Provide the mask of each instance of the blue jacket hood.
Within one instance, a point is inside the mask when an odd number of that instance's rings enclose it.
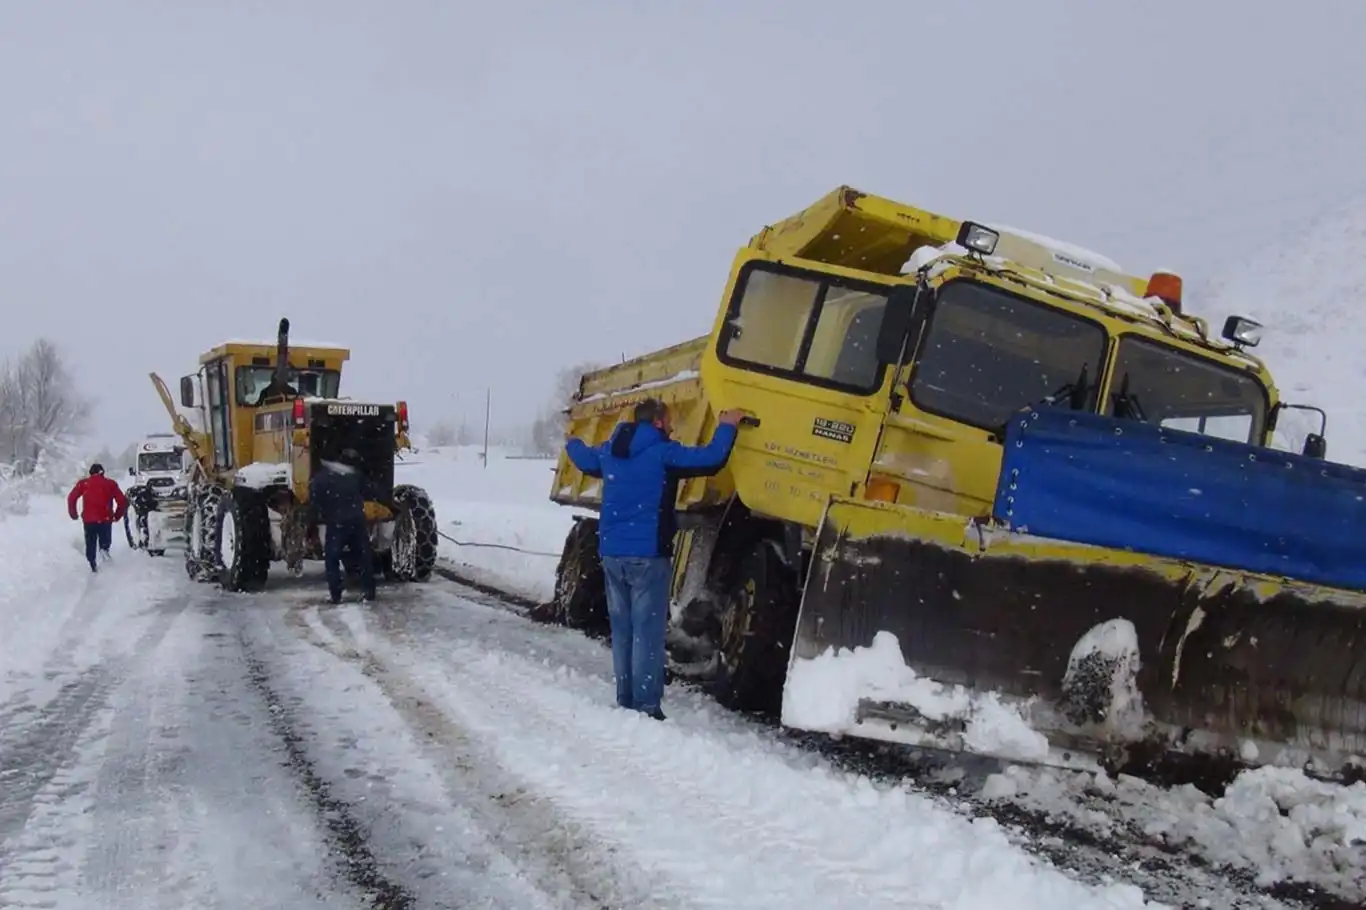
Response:
[[[624,423],[615,429],[609,445],[609,453],[614,458],[625,459],[634,457],[656,445],[667,443],[668,439],[661,431],[652,424],[644,423]]]

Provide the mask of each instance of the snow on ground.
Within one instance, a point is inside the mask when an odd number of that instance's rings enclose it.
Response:
[[[472,579],[496,585],[501,589],[542,602],[553,596],[555,568],[574,514],[581,512],[553,504],[550,499],[555,460],[508,457],[505,452],[491,450],[486,468],[476,447],[425,448],[400,463],[396,471],[396,483],[411,483],[424,487],[433,498],[441,533],[440,554],[442,560]]]
[[[1247,871],[1261,887],[1286,882],[1310,883],[1366,906],[1366,782],[1346,787],[1311,780],[1298,770],[1268,767],[1241,774],[1218,799],[1189,786],[1165,790],[1125,775],[1114,781],[1103,775],[1013,767],[986,780],[982,799],[1007,799],[1103,835],[1137,835],[1152,843],[1197,854],[1213,864]]]
[[[11,515],[0,523],[0,630],[0,703],[23,694],[41,699],[51,694],[52,687],[40,671],[54,657],[77,662],[97,660],[102,654],[101,647],[126,648],[136,637],[141,621],[120,628],[120,618],[104,608],[111,601],[134,601],[154,598],[166,589],[164,582],[135,571],[134,564],[149,558],[128,548],[122,526],[114,527],[111,563],[95,576],[85,562],[82,524],[69,519],[63,498],[50,495],[34,495],[29,499],[27,515]],[[81,648],[69,654],[61,650],[78,628],[85,632]]]
[[[300,597],[284,614],[267,609],[242,610],[252,642],[302,641],[311,647],[288,646],[288,661],[277,667],[285,697],[301,700],[301,713],[314,719],[311,746],[322,764],[349,762],[358,771],[348,791],[367,800],[371,826],[386,833],[443,830],[447,836],[421,840],[401,871],[424,902],[456,885],[479,902],[499,895],[537,908],[553,897],[575,906],[587,893],[595,905],[645,907],[1131,907],[1146,906],[1139,889],[1125,884],[1084,885],[1022,851],[991,819],[971,819],[903,784],[878,784],[780,742],[693,694],[669,690],[670,721],[662,724],[615,707],[606,654],[598,644],[433,587],[368,610],[347,605],[335,610]],[[331,742],[346,742],[346,752],[327,756]],[[472,863],[484,874],[467,879]],[[328,776],[347,775],[338,764]]]

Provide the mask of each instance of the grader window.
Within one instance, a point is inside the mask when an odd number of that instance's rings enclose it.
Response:
[[[1129,335],[1120,341],[1105,411],[1108,415],[1133,418],[1171,428],[1239,442],[1260,444],[1264,430],[1268,396],[1259,382],[1253,377],[1181,349]]]
[[[736,296],[730,307],[718,354],[723,362],[818,385],[867,395],[879,387],[885,370],[877,358],[876,343],[887,300],[887,290],[874,286],[863,286],[818,273],[789,271],[765,264],[751,266],[739,282]]]
[[[334,370],[299,370],[291,368],[287,374],[288,383],[297,393],[306,397],[333,398],[338,394],[340,374]],[[238,405],[252,407],[259,404],[261,395],[270,385],[274,371],[274,367],[262,366],[243,367],[236,369],[236,398]]]
[[[919,350],[911,379],[911,399],[923,411],[997,432],[1016,411],[1054,395],[1087,411],[1095,410],[1096,390],[1106,348],[1106,334],[1099,324],[985,285],[958,279],[941,287],[927,334]]]

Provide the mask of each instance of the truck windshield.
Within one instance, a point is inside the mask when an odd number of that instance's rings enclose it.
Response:
[[[291,368],[288,372],[288,383],[298,394],[309,397],[334,398],[338,394],[340,374],[335,370],[299,370]],[[237,367],[235,380],[237,405],[242,406],[254,406],[260,403],[260,396],[270,384],[274,371],[273,367],[265,366]]]
[[[1106,333],[1100,324],[987,285],[957,279],[940,288],[929,327],[916,359],[910,385],[912,402],[923,411],[997,432],[1016,411],[1057,393],[1065,394],[1077,409],[1095,410],[1099,370],[1106,350]]]
[[[1264,430],[1268,398],[1261,384],[1252,376],[1175,347],[1130,335],[1120,340],[1105,413],[1137,419],[1167,427],[1240,442],[1260,444]]]
[[[182,459],[180,454],[175,452],[149,452],[151,453],[139,453],[137,466],[140,473],[163,472],[175,472],[180,470]]]

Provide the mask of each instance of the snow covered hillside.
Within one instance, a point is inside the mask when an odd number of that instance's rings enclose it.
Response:
[[[1242,267],[1226,275],[1192,302],[1197,312],[1212,320],[1216,332],[1227,314],[1248,315],[1265,325],[1264,341],[1252,352],[1266,361],[1286,402],[1317,405],[1328,414],[1328,458],[1334,461],[1366,466],[1366,410],[1359,399],[1366,382],[1366,323],[1360,319],[1366,300],[1366,198],[1358,197],[1290,232],[1286,240],[1247,258]],[[1297,451],[1305,429],[1317,430],[1317,415],[1290,412],[1285,419],[1288,441]]]

